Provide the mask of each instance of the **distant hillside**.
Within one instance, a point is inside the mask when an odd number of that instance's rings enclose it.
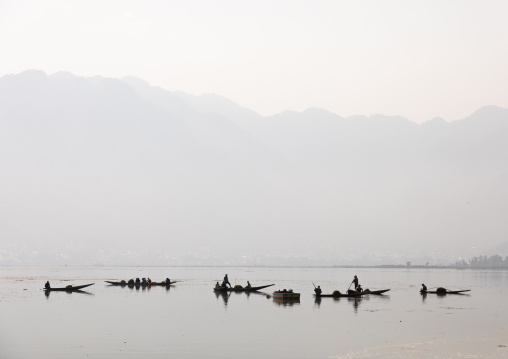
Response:
[[[316,108],[264,117],[216,94],[197,96],[164,90],[132,77],[120,79],[78,77],[64,72],[48,75],[38,70],[0,77],[0,180],[2,244],[0,248],[0,264],[56,263],[149,264],[361,264],[448,263],[458,257],[467,258],[507,240],[508,226],[504,216],[508,211],[508,109],[488,105],[463,120],[448,123],[439,117],[420,126],[402,117],[381,115],[344,117]]]
[[[499,255],[503,257],[508,257],[508,240],[504,242],[487,250],[485,253],[490,256],[495,255]]]

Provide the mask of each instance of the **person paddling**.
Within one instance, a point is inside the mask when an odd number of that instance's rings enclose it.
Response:
[[[228,279],[228,274],[225,274],[222,284],[223,287],[226,287],[226,285],[230,285],[229,286],[231,289],[231,285]]]
[[[359,285],[359,281],[357,275],[354,275],[354,280],[353,278],[352,285],[354,282],[354,285],[355,291]]]

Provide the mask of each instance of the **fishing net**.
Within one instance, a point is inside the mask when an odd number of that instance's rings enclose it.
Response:
[[[235,285],[234,289],[242,289],[244,288],[240,285]]]
[[[339,290],[335,290],[332,295],[334,296],[338,296],[342,294],[341,293]]]
[[[438,289],[437,287],[436,294],[446,294],[446,292],[447,292],[445,288],[441,287],[439,287]]]

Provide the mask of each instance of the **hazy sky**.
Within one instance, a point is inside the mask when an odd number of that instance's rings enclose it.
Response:
[[[415,122],[424,122],[438,115],[449,121],[464,118],[483,105],[508,106],[508,1],[338,1],[261,1],[95,1],[20,1],[0,0],[0,75],[18,73],[27,69],[41,69],[50,74],[62,70],[83,76],[101,75],[108,77],[137,76],[169,90],[181,90],[192,94],[217,93],[266,116],[285,110],[301,111],[309,107],[322,107],[343,116],[378,113],[404,116]]]

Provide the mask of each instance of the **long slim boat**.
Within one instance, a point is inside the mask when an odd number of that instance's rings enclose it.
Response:
[[[350,294],[348,293],[337,293],[333,294],[317,294],[313,295],[317,298],[328,297],[338,298],[345,297],[359,297],[363,294],[359,293]]]
[[[141,283],[143,282],[137,283],[131,283],[123,281],[118,282],[114,281],[104,281],[107,283],[113,286],[124,286],[135,287],[137,286],[141,287],[150,286],[169,286],[177,283],[179,281],[173,281],[168,283],[166,282],[155,282],[147,283],[149,282]]]
[[[364,295],[370,294],[375,295],[380,295],[389,291],[391,290],[389,289],[379,290],[371,291],[367,289],[361,293]]]
[[[471,291],[472,290],[463,290],[453,291],[448,290],[444,291],[420,291],[421,294],[435,294],[439,295],[454,294],[463,294],[463,293]]]
[[[64,291],[69,292],[78,291],[82,289],[90,286],[94,284],[95,283],[90,283],[92,284],[88,284],[79,286],[74,286],[70,285],[65,287],[55,288],[45,288],[44,290],[49,292],[50,291]]]
[[[267,285],[254,287],[231,287],[231,288],[220,286],[215,287],[214,290],[216,292],[252,292],[260,290],[274,285],[275,284],[271,284]]]

